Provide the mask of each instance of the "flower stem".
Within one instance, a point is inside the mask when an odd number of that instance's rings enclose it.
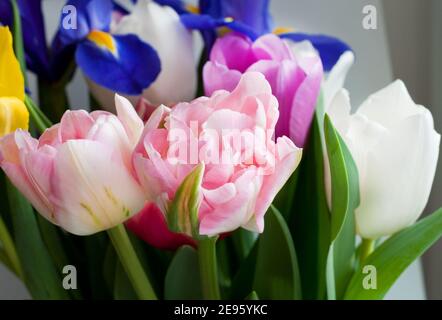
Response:
[[[374,251],[375,245],[375,241],[370,239],[363,239],[361,244],[360,247],[360,254],[359,259],[361,264],[365,261],[368,256]]]
[[[26,95],[25,100],[25,104],[32,119],[37,129],[40,133],[42,133],[48,128],[52,125],[51,123],[39,109],[30,98]]]
[[[138,296],[142,300],[157,300],[156,295],[148,278],[146,275],[142,266],[131,243],[128,235],[123,224],[121,224],[107,231],[109,236],[123,266]]]
[[[206,237],[199,241],[198,248],[199,263],[201,279],[202,289],[204,298],[210,300],[219,300],[220,296],[217,265],[216,252],[216,245],[217,237]]]
[[[23,272],[21,266],[20,261],[18,257],[14,243],[6,227],[2,218],[0,216],[0,241],[4,249],[4,251],[9,262],[13,272],[21,279],[23,279]]]

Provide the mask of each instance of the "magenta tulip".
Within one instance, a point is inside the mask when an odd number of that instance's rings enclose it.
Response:
[[[298,147],[304,147],[309,132],[323,77],[323,70],[320,58],[309,42],[294,43],[289,40],[283,40],[272,34],[262,36],[253,42],[246,37],[235,33],[230,33],[216,41],[210,53],[210,59],[204,67],[203,76],[206,94],[211,95],[214,91],[222,89],[231,90],[235,88],[244,72],[257,71],[262,73],[270,84],[274,95],[279,101],[280,118],[276,126],[276,136],[280,137],[285,135],[292,139]]]

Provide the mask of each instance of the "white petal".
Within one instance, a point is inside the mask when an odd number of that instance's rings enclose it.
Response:
[[[145,42],[151,45],[157,52],[161,61],[161,72],[156,80],[142,95],[154,104],[171,104],[182,101],[190,101],[194,96],[196,91],[197,75],[197,69],[194,57],[192,34],[185,27],[180,21],[179,15],[170,7],[166,6],[162,6],[150,0],[139,0],[133,10],[131,14],[124,16],[113,32],[116,34],[136,34]]]
[[[407,118],[392,129],[367,157],[367,171],[365,179],[361,186],[361,203],[356,213],[358,232],[365,238],[376,238],[394,233],[406,227],[416,221],[422,212],[427,202],[435,173],[439,150],[440,136],[433,130],[433,121],[430,113],[427,111],[422,114],[414,115]]]
[[[51,200],[55,203],[57,222],[69,232],[79,235],[85,235],[90,234],[111,228],[123,222],[142,208],[144,203],[144,196],[138,184],[128,171],[123,163],[120,154],[102,143],[88,140],[71,140],[61,146],[55,159],[53,180],[52,185],[54,195]]]
[[[376,93],[372,94],[360,107],[357,111],[357,113],[365,115],[369,119],[383,125],[384,127],[389,128],[408,117],[423,112],[424,108],[415,104],[410,96],[404,83],[400,80],[396,80],[396,81]]]
[[[351,51],[347,51],[342,54],[338,61],[332,69],[328,75],[323,87],[325,111],[328,112],[328,107],[336,94],[343,88],[346,77],[348,73],[354,62],[354,55]]]
[[[115,96],[115,103],[117,114],[119,119],[122,123],[127,133],[130,142],[132,146],[135,146],[139,139],[142,133],[144,126],[143,122],[138,115],[129,100],[117,94]]]

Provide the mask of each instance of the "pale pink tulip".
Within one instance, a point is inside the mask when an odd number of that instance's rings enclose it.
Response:
[[[155,110],[148,121],[141,139],[134,153],[133,160],[138,178],[144,189],[149,201],[155,203],[164,215],[163,224],[170,218],[171,205],[182,182],[196,168],[203,168],[202,179],[196,183],[198,196],[198,234],[211,236],[229,232],[241,227],[261,233],[264,228],[264,216],[274,198],[296,168],[301,158],[302,150],[296,147],[292,141],[286,137],[278,138],[276,144],[273,138],[276,124],[279,116],[277,99],[273,95],[269,84],[261,73],[250,72],[243,75],[233,92],[217,91],[210,97],[201,97],[189,103],[180,103],[170,109],[162,106]],[[232,139],[240,137],[241,144],[235,144]],[[188,199],[191,190],[183,190],[186,194],[184,199]],[[181,231],[188,235],[193,235],[186,230]],[[162,239],[154,239],[158,244]],[[130,225],[137,222],[132,219]]]
[[[27,132],[19,130],[0,140],[0,165],[14,185],[26,196],[40,214],[55,224],[74,234],[87,235],[111,228],[125,221],[143,208],[145,198],[141,188],[133,174],[131,154],[143,130],[143,124],[128,101],[124,98],[116,96],[116,107],[119,116],[100,111],[89,114],[85,111],[67,111],[60,123],[45,131],[38,141]]]

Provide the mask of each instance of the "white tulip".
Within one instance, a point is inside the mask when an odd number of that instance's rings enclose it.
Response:
[[[358,169],[360,185],[360,205],[356,211],[356,219],[357,231],[363,238],[372,239],[390,235],[414,223],[422,213],[428,200],[434,177],[439,153],[440,135],[435,131],[432,115],[425,107],[415,104],[409,94],[403,82],[398,80],[368,98],[355,113],[351,115],[351,108],[348,94],[345,90],[340,90],[333,99],[327,111],[334,125],[346,143],[354,159]]]
[[[141,95],[155,105],[165,104],[169,105],[179,102],[192,100],[195,96],[197,83],[197,68],[195,59],[192,33],[181,23],[179,15],[170,7],[160,5],[150,0],[138,0],[131,13],[125,16],[119,21],[114,21],[111,32],[116,35],[135,34],[143,41],[152,46],[157,52],[161,62],[161,71],[157,79]],[[99,102],[106,106],[112,106],[114,93],[88,80],[89,85],[92,92]],[[139,97],[128,97],[135,104]]]

